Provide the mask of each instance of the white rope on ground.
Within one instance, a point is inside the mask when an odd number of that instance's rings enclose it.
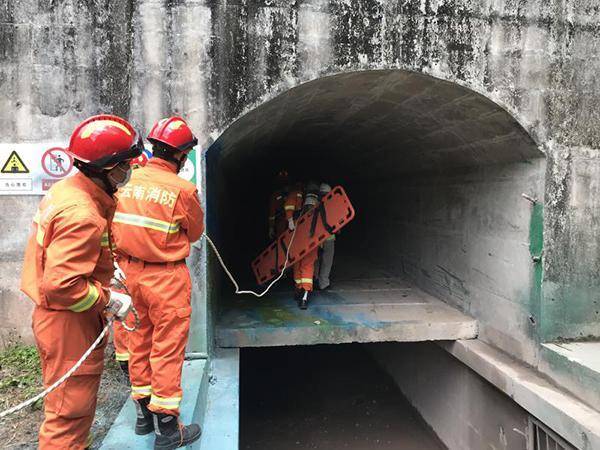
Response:
[[[274,285],[283,277],[289,261],[289,255],[296,232],[297,228],[295,228],[293,232],[287,249],[285,262],[281,272],[278,277],[273,280],[262,293],[259,294],[253,291],[247,290],[240,290],[240,288],[234,277],[228,269],[215,245],[208,235],[205,232],[202,237],[204,237],[210,245],[214,252],[221,266],[228,276],[235,288],[235,294],[239,295],[246,294],[250,294],[260,298],[264,296],[270,289]]]
[[[46,396],[57,388],[69,378],[83,363],[96,348],[105,336],[107,332],[112,324],[112,319],[109,319],[105,327],[93,343],[77,362],[73,366],[70,370],[66,372],[63,376],[43,391],[30,399],[0,413],[0,419],[17,412],[33,404]]]
[[[0,412],[0,419],[17,412],[35,403],[46,396],[57,388],[75,373],[81,366],[89,356],[97,347],[105,336],[113,323],[113,319],[111,318],[94,342],[76,363],[59,379],[46,389],[30,399],[4,411]],[[295,236],[296,230],[294,230],[286,253],[286,259],[282,270],[278,277],[271,282],[264,292],[259,294],[252,291],[241,291],[235,279],[225,264],[220,254],[212,240],[205,234],[203,235],[209,243],[216,255],[221,265],[235,287],[235,294],[252,294],[259,298],[265,295],[275,283],[276,283],[283,277],[289,261],[289,253]],[[139,317],[136,310],[132,306],[132,312],[135,319],[135,325],[131,328],[126,325],[124,320],[123,323],[126,330],[131,332],[136,330],[139,325]]]

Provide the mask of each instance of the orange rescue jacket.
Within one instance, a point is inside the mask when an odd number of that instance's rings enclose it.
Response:
[[[117,252],[121,256],[131,256],[149,262],[174,262],[186,258],[190,252],[190,244],[200,238],[204,230],[204,214],[201,207],[197,189],[194,184],[179,177],[176,172],[175,164],[159,158],[152,158],[146,166],[133,171],[130,182],[117,192],[118,202],[112,229]]]
[[[276,221],[284,218],[283,209],[286,195],[287,194],[280,190],[276,190],[271,196],[269,202],[269,216],[268,218],[269,222],[269,226],[274,226]]]
[[[56,183],[49,191],[41,202],[35,217],[25,254],[21,283],[21,290],[42,308],[80,312],[86,311],[98,304],[105,305],[109,298],[108,288],[114,269],[108,234],[115,206],[114,199],[83,174],[79,173],[74,176]]]
[[[302,209],[304,201],[303,198],[303,190],[301,185],[297,185],[292,189],[291,189],[284,202],[284,208],[287,221],[291,218],[296,219],[299,215]]]

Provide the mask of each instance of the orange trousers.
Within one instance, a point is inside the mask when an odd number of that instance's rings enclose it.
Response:
[[[313,283],[315,266],[318,256],[318,248],[315,248],[304,256],[300,261],[293,266],[294,280],[296,289],[303,289],[309,292],[313,290]]]
[[[78,450],[87,448],[91,443],[90,429],[94,419],[97,395],[104,363],[104,350],[107,340],[106,338],[91,354],[75,374],[45,398],[44,409],[45,416],[39,432],[39,449],[44,450],[66,449]],[[46,388],[53,383],[69,370],[97,338],[106,322],[100,307],[79,313],[66,310],[51,310],[36,306],[33,312],[32,326],[41,361],[43,383]]]
[[[191,279],[186,263],[150,264],[142,262],[125,261],[121,266],[126,275],[126,283],[140,318],[140,325],[136,332],[129,334],[129,369],[132,388],[132,396],[135,400],[150,396],[149,409],[154,412],[175,415],[179,415],[179,406],[182,398],[181,375],[190,325],[191,305]]]
[[[116,320],[113,324],[113,341],[115,349],[115,359],[120,362],[129,361],[129,356],[128,343],[129,339],[128,332],[124,328],[122,322]]]

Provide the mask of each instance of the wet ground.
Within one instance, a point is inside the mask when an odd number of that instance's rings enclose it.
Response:
[[[240,405],[240,450],[320,449],[335,450],[341,449],[356,450],[378,449],[387,450],[435,450],[444,448],[435,435],[420,418],[387,374],[381,370],[359,344],[300,347],[282,347],[259,349],[243,349],[241,354]]]

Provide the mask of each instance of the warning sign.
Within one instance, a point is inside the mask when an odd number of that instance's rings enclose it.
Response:
[[[0,191],[21,191],[26,193],[30,193],[33,189],[32,184],[32,179],[26,178],[13,178],[9,179],[0,179]]]
[[[72,166],[71,161],[64,152],[59,142],[47,142],[43,143],[0,143],[0,196],[7,195],[44,195],[50,185],[49,180],[61,180],[65,175],[56,178],[56,174],[66,173],[70,176],[77,171]],[[42,167],[42,160],[48,149],[57,149],[58,153],[56,154],[57,162],[62,165],[62,169],[51,164],[52,160],[48,154],[48,169]],[[48,171],[54,174],[49,176]]]
[[[71,171],[73,167],[73,158],[61,148],[56,147],[46,150],[42,156],[42,169],[50,176],[56,178],[61,178],[67,176]]]
[[[60,179],[42,179],[42,189],[43,191],[47,191],[56,183],[60,181]]]
[[[180,172],[179,171],[179,176],[184,179],[193,183],[196,183],[196,150],[192,149],[189,153],[185,163]]]
[[[8,174],[20,174],[29,173],[29,169],[26,166],[23,161],[14,149],[2,167],[1,173]]]
[[[57,182],[78,172],[71,157],[67,154],[62,146],[65,142],[54,142],[22,143],[0,143],[0,196],[9,195],[44,195]],[[200,151],[192,150],[188,156],[188,160],[182,169],[179,175],[195,184],[202,184],[201,155]],[[145,163],[146,159],[151,159],[152,154],[149,146],[137,162]]]

